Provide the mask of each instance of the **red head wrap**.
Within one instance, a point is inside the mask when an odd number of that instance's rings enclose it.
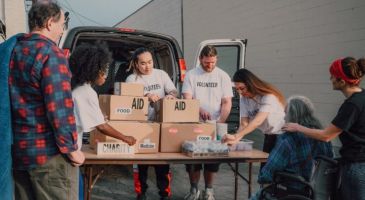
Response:
[[[343,72],[342,62],[342,58],[334,61],[331,65],[329,71],[330,69],[330,74],[336,78],[340,78],[344,80],[346,82],[350,84],[353,84],[358,85],[360,81],[360,79],[352,79],[345,75],[344,70]]]

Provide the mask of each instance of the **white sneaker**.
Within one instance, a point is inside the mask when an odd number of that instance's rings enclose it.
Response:
[[[185,195],[184,200],[199,200],[200,198],[200,192],[199,190],[195,188],[191,188],[189,193]]]
[[[207,188],[203,193],[202,199],[205,200],[215,200],[214,193],[213,189],[211,188]]]

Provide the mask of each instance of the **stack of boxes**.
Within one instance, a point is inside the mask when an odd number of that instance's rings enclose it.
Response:
[[[125,135],[132,136],[137,140],[136,144],[130,147],[126,143],[111,137],[109,137],[95,130],[91,134],[90,141],[91,147],[95,148],[98,154],[117,154],[150,153],[165,152],[174,153],[181,152],[181,146],[185,140],[200,141],[215,140],[215,132],[216,128],[214,124],[204,123],[199,122],[199,100],[173,99],[175,100],[162,99],[154,104],[156,116],[155,118],[157,122],[148,122],[148,98],[143,96],[144,87],[140,84],[134,83],[115,83],[114,95],[99,95],[99,101],[100,107],[103,113],[110,120],[108,124]]]
[[[160,131],[160,123],[147,122],[148,114],[148,98],[143,96],[144,87],[140,84],[130,83],[116,83],[115,86],[114,95],[99,95],[99,104],[103,114],[107,116],[109,120],[108,124],[125,135],[136,137],[136,145],[130,146],[121,141],[98,132],[98,130],[93,131],[90,136],[90,141],[91,147],[95,148],[98,154],[109,154],[122,153],[126,154],[141,153],[157,153],[159,149]]]
[[[214,124],[204,123],[199,123],[199,109],[200,105],[198,100],[191,100],[181,99],[171,100],[163,99],[158,102],[157,111],[158,114],[157,119],[159,119],[161,123],[161,143],[160,152],[173,153],[177,152],[181,152],[181,148],[184,141],[188,140],[193,141],[200,141],[215,140],[215,131],[216,129]]]

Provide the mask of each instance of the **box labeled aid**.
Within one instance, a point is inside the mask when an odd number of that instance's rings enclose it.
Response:
[[[148,116],[148,98],[146,97],[121,96],[114,95],[99,95],[99,104],[103,114],[107,116],[109,120],[123,120],[142,121],[146,121]]]
[[[155,104],[156,116],[157,114],[156,119],[161,122],[199,122],[199,100],[191,99],[161,99]]]

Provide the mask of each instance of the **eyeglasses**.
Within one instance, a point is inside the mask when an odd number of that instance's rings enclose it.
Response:
[[[246,86],[243,86],[239,87],[235,87],[236,91],[247,91],[247,87]]]

